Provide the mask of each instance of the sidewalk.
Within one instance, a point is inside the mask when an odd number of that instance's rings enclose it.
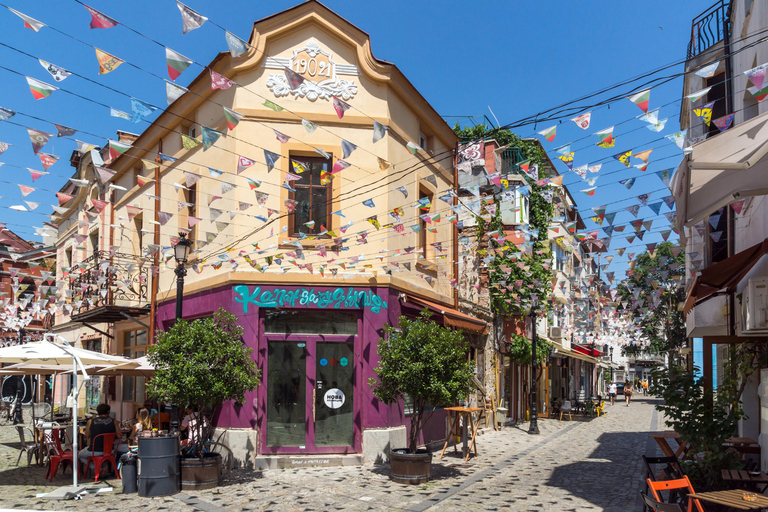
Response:
[[[606,407],[608,415],[588,421],[539,420],[541,436],[528,436],[526,424],[496,432],[490,430],[477,438],[479,456],[466,463],[449,448],[443,461],[434,456],[432,482],[418,486],[408,486],[392,483],[388,477],[389,466],[303,468],[260,471],[234,471],[229,479],[216,489],[197,493],[183,493],[173,497],[149,499],[120,494],[120,480],[108,479],[115,492],[87,496],[81,501],[47,502],[34,497],[37,493],[46,492],[71,482],[71,476],[58,475],[51,484],[44,480],[45,468],[15,466],[17,436],[13,426],[0,427],[0,508],[18,508],[38,510],[153,510],[218,512],[222,511],[387,510],[417,511],[488,510],[598,511],[625,512],[635,510],[643,473],[641,457],[647,449],[655,399],[641,397],[628,408],[622,404]]]

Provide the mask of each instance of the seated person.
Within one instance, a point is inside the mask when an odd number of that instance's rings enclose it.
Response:
[[[150,416],[150,412],[146,409],[139,409],[137,416],[137,421],[134,425],[131,432],[128,437],[129,444],[136,445],[138,437],[140,437],[144,431],[152,431],[153,425]]]
[[[188,444],[195,444],[200,439],[198,429],[198,418],[202,417],[202,429],[203,437],[206,436],[209,425],[205,416],[199,413],[197,406],[190,406],[186,408],[187,414],[183,419],[180,426],[181,432],[186,432],[188,436],[186,440],[182,442],[182,446],[186,446]]]
[[[96,412],[97,416],[87,421],[85,432],[87,438],[86,447],[81,450],[78,454],[78,461],[83,467],[87,462],[89,456],[99,456],[103,455],[103,437],[95,439],[98,435],[108,433],[115,433],[119,435],[121,431],[118,422],[110,417],[110,405],[103,403],[98,405]],[[119,443],[119,437],[117,437],[114,447]]]
[[[149,415],[152,416],[158,413],[158,410],[152,406],[151,402],[147,399],[143,404],[143,408],[149,411]]]

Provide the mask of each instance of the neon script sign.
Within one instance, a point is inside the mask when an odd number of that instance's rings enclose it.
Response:
[[[261,307],[276,307],[315,306],[319,308],[363,308],[368,307],[374,313],[378,313],[383,309],[387,309],[387,303],[381,298],[370,290],[364,290],[358,291],[353,288],[338,288],[330,290],[317,291],[314,289],[298,288],[291,290],[277,288],[270,290],[262,290],[260,286],[256,286],[251,294],[247,285],[237,285],[232,288],[239,297],[235,297],[235,301],[243,304],[243,312],[247,314],[249,304]]]

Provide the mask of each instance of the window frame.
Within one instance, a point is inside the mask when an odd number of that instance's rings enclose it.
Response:
[[[122,336],[122,355],[126,356],[126,351],[130,349],[131,353],[130,359],[134,359],[147,354],[149,343],[148,330],[140,328],[123,331]],[[143,403],[146,397],[145,377],[123,376],[121,380],[121,390],[120,397],[123,402]],[[138,379],[141,379],[141,388],[143,391],[141,400],[137,400],[136,392]],[[142,345],[137,345],[136,342],[140,333],[144,333],[144,341]],[[126,340],[129,334],[132,342],[126,346]],[[130,396],[126,399],[126,390],[130,387]],[[136,355],[137,350],[144,354],[141,356]],[[130,382],[130,386],[126,384]]]
[[[325,225],[326,229],[332,230],[332,220],[331,215],[333,203],[333,179],[326,185],[314,185],[311,170],[308,169],[310,185],[302,185],[298,184],[298,180],[290,183],[291,187],[297,190],[302,189],[309,189],[309,206],[310,216],[313,209],[313,190],[325,188],[326,192],[326,218],[324,224],[310,217],[310,221],[315,220],[315,225],[311,228],[304,226],[307,229],[306,236],[316,236],[321,230],[321,225]],[[304,157],[297,155],[289,155],[289,169],[293,171],[293,161],[295,160],[300,163],[310,165],[315,164],[324,165],[331,173],[332,154],[330,159],[319,157],[310,156]],[[296,223],[297,219],[296,211],[298,203],[294,212],[290,213],[288,217],[288,221],[290,237],[295,238],[301,238],[300,231],[297,227]],[[296,192],[289,191],[289,199],[296,201]],[[320,238],[330,238],[330,235],[325,234]]]

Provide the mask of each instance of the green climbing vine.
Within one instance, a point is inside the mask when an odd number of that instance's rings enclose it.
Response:
[[[541,193],[546,189],[540,186],[517,166],[520,162],[516,162],[517,172],[523,176],[529,186],[529,226],[531,246],[530,251],[523,252],[514,244],[506,239],[501,218],[501,201],[498,195],[494,196],[495,211],[490,216],[490,221],[477,217],[476,233],[478,241],[488,238],[488,246],[478,251],[488,263],[488,285],[493,311],[503,315],[526,315],[532,294],[536,294],[538,298],[538,312],[548,312],[551,308],[551,301],[553,273],[550,267],[551,256],[548,240],[548,228],[554,212],[554,204]],[[521,139],[507,129],[493,132],[492,136],[500,145],[514,147],[520,151],[523,161],[528,160],[542,170],[547,162],[545,152],[537,143]],[[487,131],[483,125],[461,129],[458,124],[453,128],[461,140],[475,140],[486,135]],[[489,217],[488,205],[482,203],[481,216]]]

